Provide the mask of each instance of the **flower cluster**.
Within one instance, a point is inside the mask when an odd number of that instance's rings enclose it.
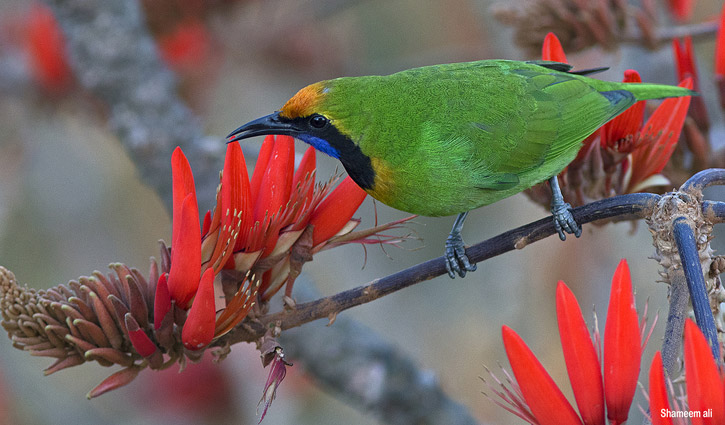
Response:
[[[549,424],[605,424],[607,417],[612,424],[620,424],[626,421],[630,405],[635,392],[640,368],[640,354],[648,336],[642,339],[627,263],[623,259],[617,268],[612,283],[611,296],[604,336],[603,359],[597,354],[602,352],[598,331],[594,336],[595,346],[584,321],[579,305],[570,289],[562,282],[557,283],[556,306],[561,343],[572,387],[579,410],[578,414],[529,348],[513,330],[505,326],[502,331],[505,349],[518,385],[512,389],[504,387],[492,389],[502,400],[497,403],[531,423],[544,425]]]
[[[367,195],[348,176],[334,190],[330,190],[331,182],[316,186],[314,182],[316,156],[314,148],[309,147],[295,172],[294,165],[294,138],[287,136],[268,136],[263,143],[254,172],[250,181],[242,150],[237,142],[228,145],[214,212],[208,211],[200,228],[193,177],[189,163],[178,147],[172,157],[173,191],[173,224],[171,258],[169,274],[160,276],[156,297],[155,326],[159,329],[170,311],[171,301],[178,308],[189,311],[182,335],[185,346],[191,350],[199,349],[228,332],[243,320],[258,300],[264,303],[285,286],[285,296],[290,297],[293,285],[304,263],[321,250],[349,242],[370,243],[369,236],[399,224],[397,222],[360,232],[352,232],[360,221],[350,219]],[[244,278],[238,280],[220,278],[223,270]]]
[[[172,154],[173,223],[171,249],[161,242],[160,263],[152,259],[148,276],[122,264],[112,264],[108,276],[100,272],[45,291],[38,291],[17,285],[13,274],[0,266],[0,305],[2,323],[16,347],[34,355],[53,357],[57,361],[46,370],[48,374],[91,360],[105,366],[120,365],[124,368],[110,376],[88,394],[90,398],[127,384],[145,367],[160,370],[177,363],[200,360],[206,348],[215,347],[214,354],[222,358],[229,350],[223,336],[241,323],[253,311],[264,315],[270,298],[284,287],[288,304],[292,304],[292,286],[304,263],[320,251],[348,243],[398,243],[402,239],[380,234],[407,220],[401,220],[360,231],[354,231],[360,220],[351,218],[367,194],[348,178],[333,187],[335,178],[323,184],[315,184],[315,150],[309,148],[295,171],[293,138],[286,136],[267,136],[250,181],[239,143],[228,144],[214,211],[207,212],[201,226],[193,175],[188,161],[179,147]],[[279,375],[285,366],[277,360],[273,371]],[[283,359],[282,352],[275,347],[276,358]]]
[[[579,305],[570,289],[562,282],[558,283],[556,294],[556,309],[561,343],[568,374],[578,411],[573,407],[533,353],[516,332],[504,325],[502,332],[504,345],[515,379],[508,378],[508,387],[492,374],[495,384],[488,385],[497,397],[494,402],[531,424],[546,425],[577,424],[624,424],[627,420],[637,385],[643,348],[652,332],[644,336],[645,324],[640,324],[635,307],[629,270],[626,261],[622,260],[616,270],[613,278],[602,349],[598,332],[590,336]],[[725,424],[725,381],[705,337],[694,322],[688,319],[685,326],[685,370],[687,399],[672,397],[672,405],[668,398],[668,385],[663,373],[662,359],[659,351],[655,356],[650,367],[649,380],[649,400],[652,423],[656,425],[679,423],[673,421],[674,412],[712,410],[712,421],[702,423]]]

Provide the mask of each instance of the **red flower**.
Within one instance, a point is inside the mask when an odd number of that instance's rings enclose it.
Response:
[[[535,356],[516,333],[504,325],[502,334],[507,355],[516,380],[514,384],[520,388],[521,399],[515,396],[517,390],[494,390],[503,400],[499,404],[533,424],[571,424],[604,425],[609,417],[610,424],[620,424],[625,422],[633,397],[640,365],[641,344],[639,322],[634,306],[630,277],[626,262],[622,259],[614,275],[604,338],[604,359],[602,368],[576,299],[563,282],[559,282],[557,289],[557,317],[564,356],[573,391],[579,410],[577,414]]]
[[[604,424],[604,400],[603,383],[599,359],[586,324],[583,318],[579,304],[571,291],[564,282],[559,281],[557,286],[556,301],[557,319],[564,357],[567,366],[567,370],[579,410],[584,423],[588,425],[598,424]]]
[[[161,326],[163,320],[171,309],[172,308],[171,299],[167,284],[168,273],[160,274],[156,288],[154,300],[154,329],[158,330]]]
[[[693,79],[693,89],[697,91],[699,88],[698,79],[698,75],[694,58],[692,40],[692,36],[686,36],[683,40],[673,39],[673,49],[675,56],[675,61],[677,68],[678,80],[682,81],[689,77]]]
[[[189,164],[181,149],[177,147],[172,156],[173,225],[172,232],[171,263],[167,284],[170,296],[182,309],[187,309],[192,298],[197,290],[201,273],[201,232],[199,222],[199,217],[193,178]]]
[[[692,78],[693,82],[692,89],[696,91],[700,91],[698,74],[696,65],[691,36],[686,36],[683,42],[677,39],[673,39],[673,49],[675,56],[679,81],[683,81],[688,78]],[[702,96],[697,96],[692,99],[692,103],[690,107],[689,114],[695,121],[700,130],[706,131],[710,125],[706,107]]]
[[[687,396],[687,411],[692,412],[698,412],[703,417],[691,417],[691,424],[696,425],[725,424],[725,377],[714,358],[708,342],[696,324],[690,319],[686,319],[684,337],[684,355]],[[653,425],[673,425],[669,400],[667,387],[660,353],[657,352],[650,367],[649,390],[651,418]],[[703,414],[707,412],[708,418]]]
[[[350,220],[364,200],[367,193],[363,190],[348,176],[317,206],[309,221],[309,225],[313,226],[313,237],[312,246],[314,247],[328,240],[337,234]]]
[[[634,138],[643,123],[646,101],[639,101],[619,115],[601,127],[599,133],[601,146],[620,153],[630,153],[636,147]],[[636,70],[625,70],[623,82],[632,83],[641,83],[641,78]]]
[[[239,144],[228,144],[221,182],[213,218],[209,220],[209,224],[204,226],[202,249],[203,267],[213,267],[216,274],[230,261],[235,248],[240,241],[246,239],[253,218],[251,204],[250,187],[245,160]],[[246,228],[247,232],[240,234]],[[206,217],[211,216],[207,212]]]
[[[155,353],[158,349],[158,348],[139,325],[130,313],[125,314],[125,324],[128,331],[129,338],[135,350],[143,357],[149,357]]]
[[[204,24],[198,19],[194,18],[179,22],[174,29],[167,34],[161,35],[158,40],[161,55],[165,62],[171,67],[177,70],[190,70],[198,67],[208,61],[211,49],[211,38]]]
[[[684,353],[686,384],[688,399],[688,410],[704,412],[712,408],[712,418],[692,418],[693,425],[725,424],[725,391],[723,387],[723,378],[719,372],[719,368],[714,359],[709,345],[705,337],[693,321],[687,318],[685,325],[684,340]]]
[[[216,318],[215,337],[223,335],[243,320],[258,299],[267,301],[286,284],[286,295],[291,295],[292,286],[304,263],[321,250],[349,242],[370,243],[374,242],[393,243],[398,241],[384,235],[382,240],[374,241],[367,237],[400,224],[399,221],[364,231],[352,233],[359,221],[350,219],[367,194],[348,178],[344,180],[330,193],[330,183],[315,187],[315,156],[313,147],[308,148],[296,172],[294,168],[294,139],[288,136],[266,136],[251,179],[249,180],[243,154],[238,143],[228,144],[224,168],[213,214],[207,214],[201,248],[201,271],[211,266],[216,274],[223,269],[235,269],[243,277],[231,296],[226,297],[226,305]],[[179,188],[187,180],[179,178]]]
[[[721,107],[725,110],[725,5],[723,5],[720,16],[719,25],[717,33],[715,52],[715,75],[719,90]]]
[[[58,24],[51,10],[43,4],[35,3],[31,8],[26,25],[27,35],[27,43],[31,64],[31,69],[36,79],[46,90],[59,91],[67,87],[71,79],[71,70],[66,58],[64,37]]]
[[[667,391],[663,369],[661,354],[659,351],[655,355],[650,367],[649,378],[649,392],[651,419],[652,425],[673,425],[672,418],[667,415],[660,414],[663,410],[667,412],[671,410],[667,395]]]
[[[662,171],[673,153],[682,129],[690,102],[691,96],[665,99],[645,123],[639,133],[639,147],[632,152],[631,167],[632,172],[627,187],[627,192],[636,192],[648,186],[648,180]],[[689,78],[679,84],[679,87],[693,88],[693,80]]]
[[[581,424],[581,421],[568,401],[533,353],[518,335],[506,326],[502,326],[502,333],[505,349],[515,377],[520,387],[522,395],[526,402],[537,423],[541,425],[556,425]]]
[[[190,166],[181,149],[177,148],[172,156],[173,222],[170,268],[168,276],[160,275],[156,291],[154,325],[158,332],[172,308],[171,300],[188,312],[182,333],[182,341],[187,349],[198,350],[232,329],[244,319],[258,299],[266,301],[286,284],[286,294],[291,296],[292,285],[305,261],[309,261],[314,253],[326,248],[349,242],[370,243],[395,243],[400,241],[380,234],[381,240],[374,241],[367,237],[396,226],[406,219],[352,234],[359,221],[350,219],[367,195],[348,177],[330,193],[330,183],[314,187],[315,153],[311,147],[306,152],[296,173],[294,169],[294,139],[287,136],[267,136],[250,182],[244,157],[238,142],[228,145],[214,212],[206,214],[201,232],[193,177]],[[226,298],[217,316],[213,286],[214,276],[223,269],[235,269],[241,278],[231,284],[238,285],[229,289],[228,282],[221,281]]]
[[[214,276],[213,269],[208,268],[204,273],[199,284],[194,301],[188,313],[182,332],[182,341],[185,347],[190,350],[198,350],[204,347],[210,343],[214,337],[216,316],[215,307],[214,286],[213,288]]]
[[[559,40],[554,33],[550,32],[546,36],[542,48],[542,59],[546,61],[552,61],[564,63],[568,63],[563,49],[561,44]]]
[[[603,361],[605,397],[607,406],[608,417],[612,424],[620,424],[626,421],[628,413],[636,388],[640,367],[641,348],[640,341],[640,332],[637,313],[635,307],[629,270],[626,261],[622,260],[616,270],[613,278],[604,337],[604,350]]]
[[[668,7],[671,14],[676,20],[681,21],[688,21],[691,17],[694,6],[694,0],[668,0]]]

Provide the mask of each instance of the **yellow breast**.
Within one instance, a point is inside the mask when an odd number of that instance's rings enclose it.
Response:
[[[368,193],[376,199],[388,205],[392,204],[395,191],[395,181],[394,171],[389,166],[387,162],[379,158],[373,157],[371,160],[371,164],[375,174],[375,183],[373,188],[368,190]]]

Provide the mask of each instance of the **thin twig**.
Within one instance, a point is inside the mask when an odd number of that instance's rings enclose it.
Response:
[[[658,43],[663,43],[670,42],[674,39],[690,36],[695,40],[706,39],[710,39],[714,37],[719,26],[717,22],[704,22],[692,24],[676,26],[664,26],[657,29],[656,34],[656,39]],[[642,39],[641,34],[626,33],[617,41],[629,43],[641,43]]]

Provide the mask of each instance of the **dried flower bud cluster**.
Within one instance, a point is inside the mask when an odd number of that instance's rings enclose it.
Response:
[[[550,32],[555,32],[568,52],[576,52],[598,45],[606,49],[614,49],[621,40],[621,35],[625,33],[633,26],[637,26],[644,46],[651,48],[656,47],[655,26],[655,13],[651,8],[651,2],[642,2],[642,7],[637,7],[622,0],[587,1],[571,0],[536,0],[524,2],[525,8],[507,3],[498,3],[493,5],[493,14],[501,22],[513,27],[515,31],[514,41],[521,47],[532,54],[539,51],[541,40]]]
[[[162,260],[161,270],[152,259],[149,281],[137,270],[118,263],[110,265],[112,272],[107,275],[97,271],[90,276],[45,290],[37,290],[19,286],[11,272],[0,266],[0,307],[2,311],[2,324],[16,348],[28,351],[33,355],[56,358],[55,362],[44,371],[48,374],[89,361],[95,361],[104,366],[120,365],[127,369],[113,375],[89,393],[89,398],[127,383],[143,368],[164,369],[189,354],[194,361],[200,354],[183,349],[178,326],[171,322],[156,331],[153,327],[154,295],[156,278],[168,268],[168,263]],[[156,342],[149,345],[139,344],[139,331],[147,340]],[[184,321],[184,315],[177,314],[177,320]],[[156,345],[163,348],[163,355]]]

